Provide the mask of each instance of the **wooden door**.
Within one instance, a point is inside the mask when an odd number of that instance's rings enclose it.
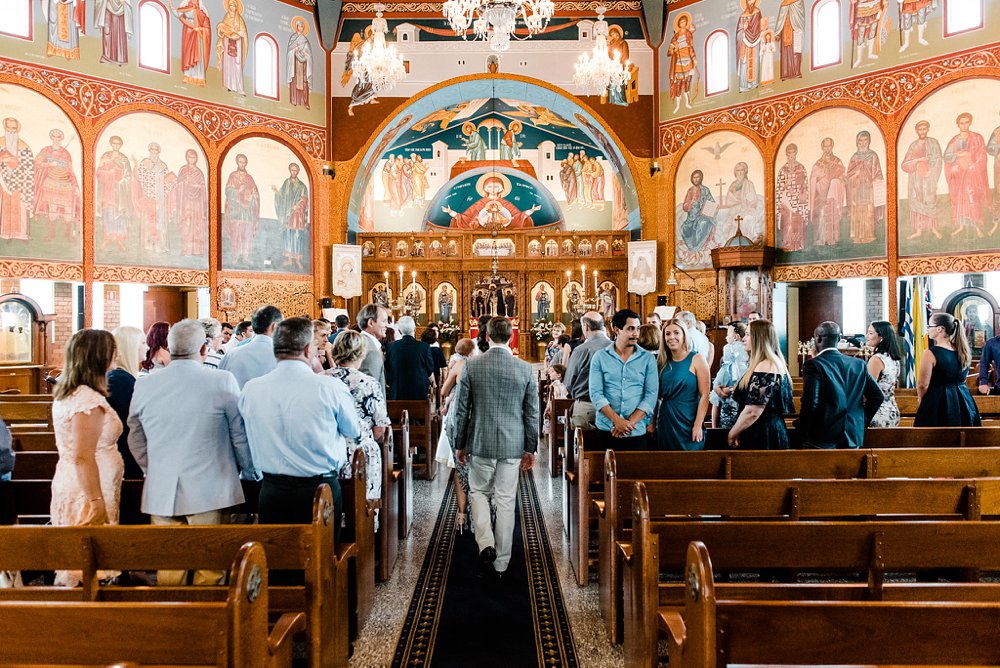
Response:
[[[828,320],[836,322],[843,326],[843,301],[842,288],[834,282],[805,283],[798,286],[799,335],[803,340],[810,340],[816,327],[822,322]]]
[[[185,311],[184,304],[184,295],[181,288],[172,286],[150,286],[144,297],[144,327],[147,331],[154,322],[164,321],[173,324],[184,318]]]

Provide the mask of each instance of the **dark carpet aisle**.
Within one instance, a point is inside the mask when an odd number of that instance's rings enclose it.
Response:
[[[575,648],[540,508],[534,481],[530,473],[520,477],[516,511],[512,559],[502,580],[476,577],[477,546],[474,537],[468,529],[460,537],[455,530],[456,505],[451,482],[446,492],[396,648],[392,665],[396,667],[433,666],[443,668],[474,665],[486,667],[577,666]]]

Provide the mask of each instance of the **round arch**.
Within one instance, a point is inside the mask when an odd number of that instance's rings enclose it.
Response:
[[[494,74],[462,77],[443,82],[423,92],[385,121],[365,146],[352,184],[347,212],[347,228],[349,233],[358,231],[360,215],[368,185],[375,174],[375,168],[380,158],[396,139],[423,119],[437,111],[472,100],[494,98],[515,100],[546,108],[562,118],[569,120],[596,146],[600,147],[618,178],[627,218],[624,229],[641,230],[641,224],[636,183],[621,143],[614,133],[592,109],[575,97],[539,80],[511,75]]]

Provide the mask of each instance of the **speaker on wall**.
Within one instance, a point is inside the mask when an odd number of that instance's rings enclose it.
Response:
[[[665,295],[658,295],[657,298],[657,306],[666,306],[667,304],[667,296]]]
[[[323,297],[320,302],[320,306],[324,309],[333,307],[333,302],[331,297]]]

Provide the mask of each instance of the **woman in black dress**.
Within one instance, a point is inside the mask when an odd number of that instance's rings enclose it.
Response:
[[[732,396],[739,408],[737,420],[729,432],[728,441],[730,447],[735,448],[765,450],[789,449],[789,443],[783,415],[794,411],[790,379],[785,361],[779,347],[776,331],[771,322],[762,319],[750,323],[744,342],[749,354],[748,370],[737,384]]]
[[[917,392],[919,403],[913,426],[923,427],[936,426],[981,426],[981,420],[977,407],[965,382],[971,360],[971,351],[962,325],[950,314],[941,312],[931,316],[928,332],[934,346],[922,354],[917,385]]]

